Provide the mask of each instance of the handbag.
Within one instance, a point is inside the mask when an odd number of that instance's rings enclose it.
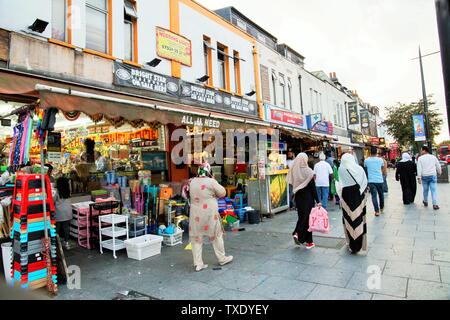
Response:
[[[313,208],[310,214],[309,221],[309,227],[308,232],[316,232],[320,233],[329,234],[330,230],[330,227],[328,214],[326,210],[322,207],[317,207]]]

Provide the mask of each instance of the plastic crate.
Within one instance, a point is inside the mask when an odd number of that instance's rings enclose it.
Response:
[[[163,242],[165,246],[167,246],[171,247],[179,245],[183,243],[183,235],[184,231],[179,231],[176,233],[171,235],[163,234],[163,238],[164,238]]]
[[[125,241],[128,258],[138,260],[140,261],[157,255],[161,254],[161,245],[163,241],[163,237],[154,235],[146,235],[131,239]]]

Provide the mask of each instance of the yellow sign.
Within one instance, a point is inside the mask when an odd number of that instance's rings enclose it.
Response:
[[[165,29],[158,27],[156,28],[157,36],[157,52],[158,56],[167,59],[175,61],[187,66],[192,66],[192,46],[190,40],[182,36]]]

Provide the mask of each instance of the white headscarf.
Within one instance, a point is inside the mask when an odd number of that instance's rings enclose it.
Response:
[[[355,162],[355,157],[351,154],[347,153],[342,156],[341,163],[339,170],[339,181],[342,187],[343,188],[353,186],[359,183],[360,189],[360,193],[363,194],[367,187],[368,183],[367,177],[364,171],[364,169]]]
[[[306,187],[310,182],[313,178],[315,173],[308,165],[308,156],[304,153],[300,153],[296,158],[292,164],[288,174],[288,183],[293,186],[293,192],[295,193],[300,190]]]
[[[399,162],[405,162],[412,161],[412,158],[410,154],[405,152],[405,153],[402,154],[402,160]]]
[[[321,161],[325,161],[326,160],[326,156],[322,151],[319,156],[319,160]]]

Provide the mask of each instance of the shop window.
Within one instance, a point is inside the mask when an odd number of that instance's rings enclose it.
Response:
[[[108,49],[108,4],[108,0],[86,0],[86,48],[89,49],[104,53],[107,53]]]
[[[66,28],[67,6],[67,0],[52,0],[52,21],[51,19],[52,27],[52,38],[61,41],[66,42],[67,40]]]
[[[241,76],[240,57],[239,52],[235,51],[234,52],[233,56],[234,58],[234,66],[235,86],[235,92],[238,94],[242,94],[241,85]]]
[[[213,85],[212,61],[212,52],[211,41],[209,37],[204,36],[203,39],[203,45],[204,63],[204,67],[205,75],[209,76],[209,78],[207,84],[211,86]]]
[[[219,83],[218,84],[219,88],[229,91],[230,87],[229,78],[229,63],[228,48],[220,44],[217,45],[217,52],[219,78],[218,76]]]
[[[125,0],[124,5],[124,59],[129,61],[133,61],[137,62],[137,54],[136,50],[137,44],[136,34],[137,30],[137,14],[135,4],[130,1]]]

